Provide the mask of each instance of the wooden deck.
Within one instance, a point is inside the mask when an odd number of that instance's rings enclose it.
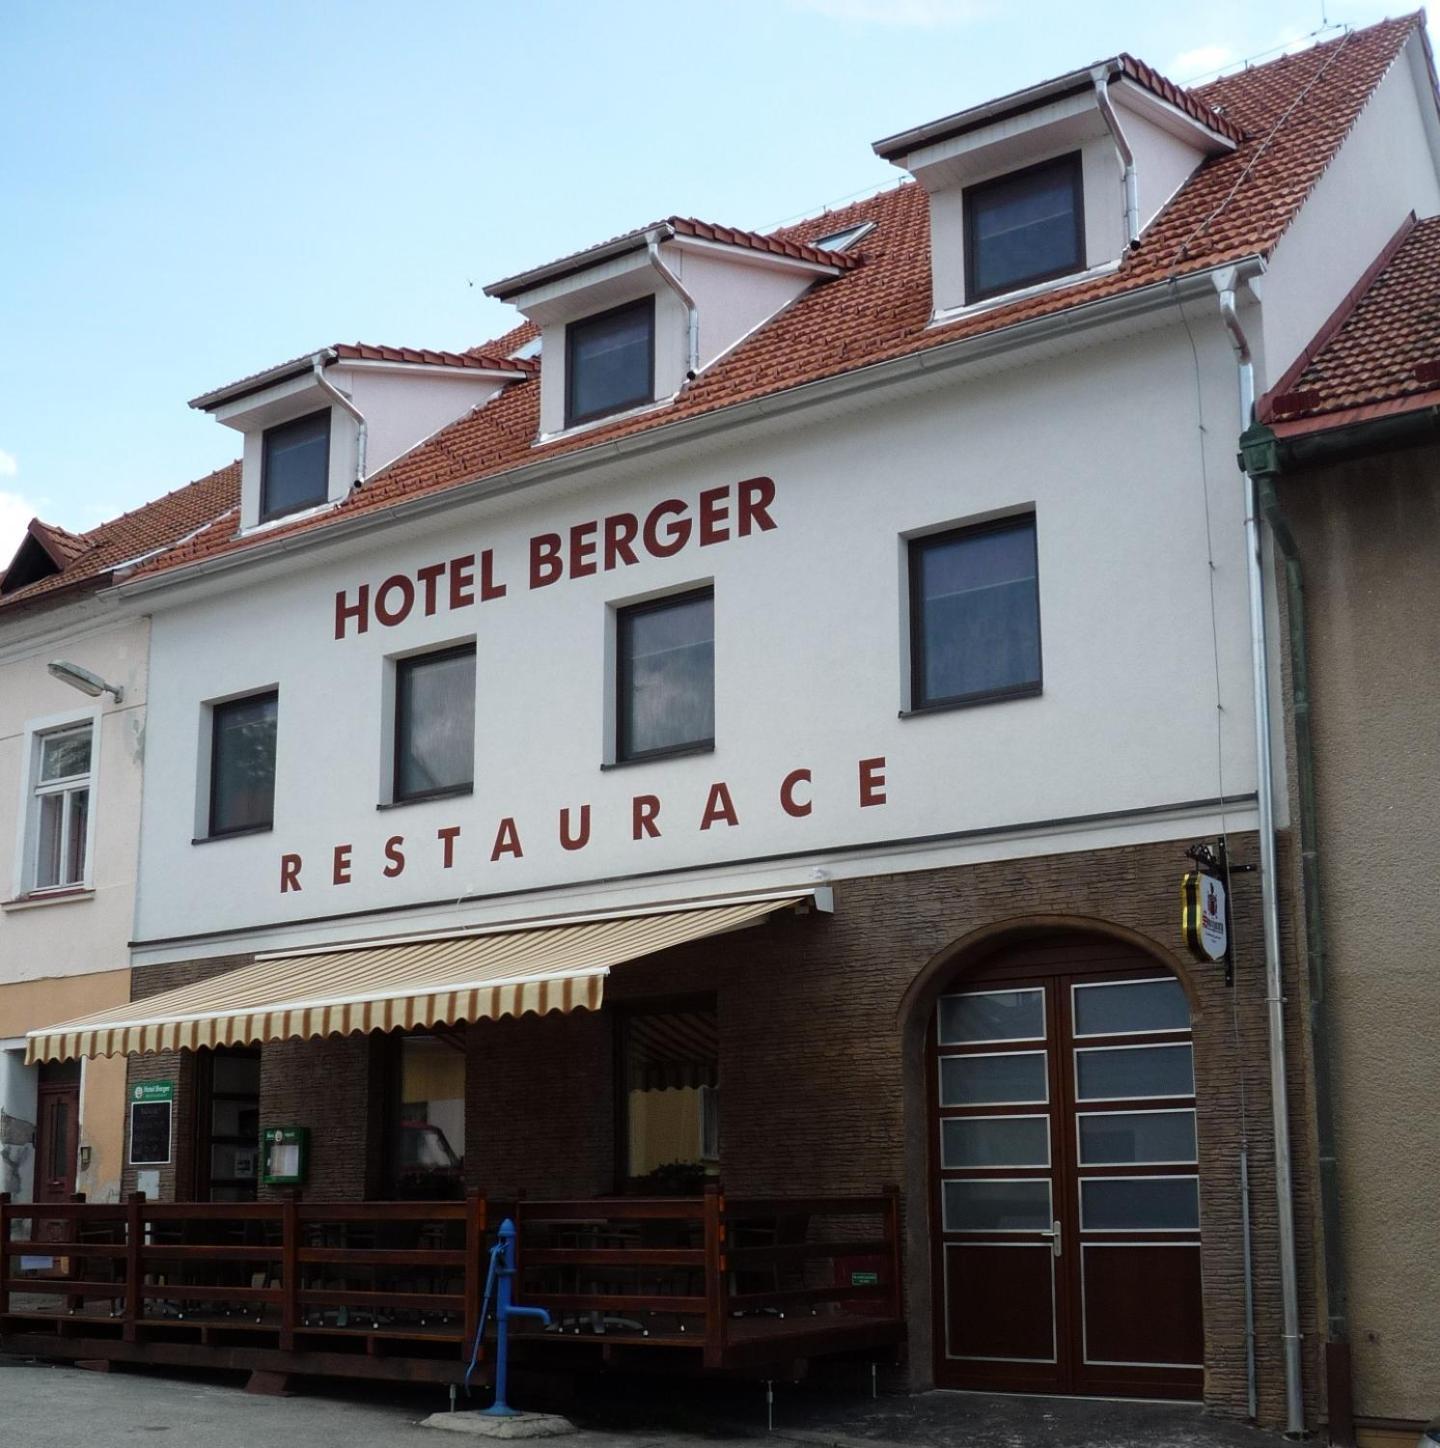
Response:
[[[0,1204],[0,1350],[43,1358],[235,1369],[259,1373],[456,1382],[464,1379],[479,1318],[493,1228],[508,1214],[519,1227],[516,1300],[550,1310],[553,1325],[512,1333],[515,1360],[553,1368],[625,1367],[673,1373],[786,1374],[813,1358],[855,1353],[892,1357],[904,1337],[899,1282],[898,1196],[730,1199],[714,1189],[700,1198],[537,1201],[498,1206],[477,1195],[452,1203],[282,1201],[238,1204],[149,1203],[137,1195],[125,1204]],[[488,1377],[487,1341],[472,1382]],[[49,1271],[24,1262],[41,1255],[55,1260]]]

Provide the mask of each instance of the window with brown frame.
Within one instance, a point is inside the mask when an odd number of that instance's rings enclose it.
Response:
[[[566,427],[607,415],[654,400],[654,360],[655,298],[651,295],[566,325],[565,422]]]
[[[912,712],[1035,693],[1041,691],[1041,648],[1035,516],[1024,515],[911,539],[909,547]]]
[[[714,740],[714,591],[709,587],[619,609],[616,621],[616,759],[623,762],[712,748]]]
[[[964,193],[966,298],[970,303],[1085,269],[1081,155],[1075,152],[968,187]]]
[[[211,711],[211,745],[209,837],[215,837],[267,830],[273,827],[278,705],[278,691],[270,691],[213,705]]]
[[[396,660],[393,799],[398,803],[469,792],[473,788],[476,667],[476,646],[472,643]]]
[[[329,457],[331,422],[330,409],[322,410],[264,430],[262,442],[262,461],[259,518],[263,522],[324,503],[329,496]]]

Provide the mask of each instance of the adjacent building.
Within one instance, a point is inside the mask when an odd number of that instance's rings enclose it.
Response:
[[[67,1201],[77,1190],[98,1201],[117,1201],[124,1167],[124,1062],[116,1058],[26,1063],[26,1031],[126,1000],[130,994],[130,952],[137,871],[148,671],[148,622],[140,608],[116,600],[113,584],[173,543],[216,521],[234,505],[238,469],[226,469],[79,536],[34,519],[0,580],[0,1004],[0,1189],[20,1201]]]
[[[1440,412],[1440,223],[1407,218],[1355,289],[1262,403],[1243,447],[1280,548],[1287,607],[1288,713],[1296,762],[1294,794],[1306,872],[1306,954],[1320,1046],[1321,1147],[1329,1226],[1325,1258],[1332,1329],[1352,1344],[1355,1416],[1367,1441],[1409,1443],[1415,1422],[1435,1415],[1440,1338],[1430,1305],[1440,1294],[1440,1214],[1432,1187],[1440,1128],[1440,1089],[1429,1059],[1440,990],[1433,963],[1440,936],[1430,842],[1440,810],[1440,714],[1433,677],[1439,650]]]
[[[302,1191],[324,1201],[489,1199],[601,1204],[627,1195],[811,1202],[895,1186],[903,1222],[895,1302],[912,1385],[1182,1398],[1298,1431],[1326,1414],[1326,1312],[1308,993],[1274,576],[1262,570],[1233,453],[1254,397],[1283,376],[1409,215],[1440,213],[1440,121],[1422,22],[1412,16],[1186,91],[1126,55],[890,137],[875,148],[910,178],[880,196],[771,234],[671,217],[490,286],[520,314],[514,332],[463,355],[330,347],[195,400],[244,436],[238,509],[114,586],[117,601],[152,618],[145,778],[130,1001],[31,1033],[34,1060],[128,1057],[131,1094],[159,1083],[174,1096],[174,1138],[126,1172],[125,1187],[180,1201],[274,1200],[258,1149],[262,1129],[306,1145]],[[1195,845],[1229,859],[1229,951],[1187,954],[1177,908]],[[885,1272],[860,1252],[844,1282],[795,1288],[835,1312]],[[803,1259],[806,1207],[779,1215],[766,1262]],[[590,1266],[620,1249],[581,1239]]]

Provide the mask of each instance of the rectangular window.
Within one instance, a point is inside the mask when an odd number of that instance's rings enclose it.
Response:
[[[330,410],[326,409],[267,429],[263,433],[260,520],[266,521],[324,503],[329,493]]]
[[[647,1195],[697,1194],[719,1170],[719,1044],[718,1017],[712,997],[660,1009],[635,1008],[618,1015],[620,1064],[624,1093],[622,1146],[625,1178],[631,1189]]]
[[[391,1101],[392,1141],[386,1164],[387,1190],[400,1200],[454,1200],[464,1196],[466,1054],[464,1033],[451,1028],[432,1034],[424,1032],[397,1038]]]
[[[1199,1228],[1198,1178],[1191,1176],[1167,1177],[1114,1177],[1087,1179],[1080,1181],[1081,1225],[1083,1231],[1192,1231]]]
[[[967,301],[973,302],[1085,269],[1085,255],[1080,152],[1076,152],[969,187],[964,194],[966,291]]]
[[[1036,527],[1033,514],[913,539],[909,545],[911,612],[911,706],[913,710],[1036,693],[1042,688]]]
[[[566,326],[566,427],[654,400],[654,296],[649,296]]]
[[[31,871],[27,887],[36,891],[79,886],[85,879],[91,787],[93,726],[89,721],[37,736],[31,823]]]
[[[986,1105],[1043,1104],[1048,1101],[1047,1054],[1043,1051],[944,1056],[940,1060],[940,1103],[941,1107]]]
[[[209,833],[211,837],[272,828],[273,818],[278,692],[270,692],[215,705],[212,710],[210,817]]]
[[[980,1231],[985,1232],[1048,1231],[1052,1224],[1051,1184],[1047,1178],[1027,1179],[946,1180],[943,1184],[943,1225],[946,1232]]]
[[[617,760],[631,760],[713,745],[714,732],[714,589],[708,589],[621,609],[617,618]]]
[[[476,656],[474,643],[399,660],[396,665],[395,714],[395,749],[393,795],[396,801],[414,800],[468,791],[473,787]]]
[[[1088,1047],[1075,1050],[1077,1098],[1084,1101],[1187,1097],[1195,1095],[1192,1047],[1187,1043],[1137,1047]]]

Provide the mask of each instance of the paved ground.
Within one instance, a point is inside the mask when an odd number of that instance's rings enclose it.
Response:
[[[129,1448],[141,1444],[167,1448],[361,1448],[440,1448],[470,1440],[418,1429],[418,1420],[445,1405],[441,1393],[405,1394],[334,1385],[282,1399],[246,1395],[229,1380],[120,1372],[106,1374],[0,1358],[0,1443],[7,1448]],[[776,1387],[775,1438],[797,1444],[868,1448],[1186,1448],[1280,1448],[1280,1437],[1211,1418],[1195,1408],[941,1393],[873,1400],[858,1392]],[[549,1404],[580,1422],[583,1431],[555,1441],[566,1448],[711,1448],[716,1442],[755,1442],[765,1434],[763,1393],[757,1386],[698,1386],[658,1393],[651,1387],[585,1394],[567,1404]]]

